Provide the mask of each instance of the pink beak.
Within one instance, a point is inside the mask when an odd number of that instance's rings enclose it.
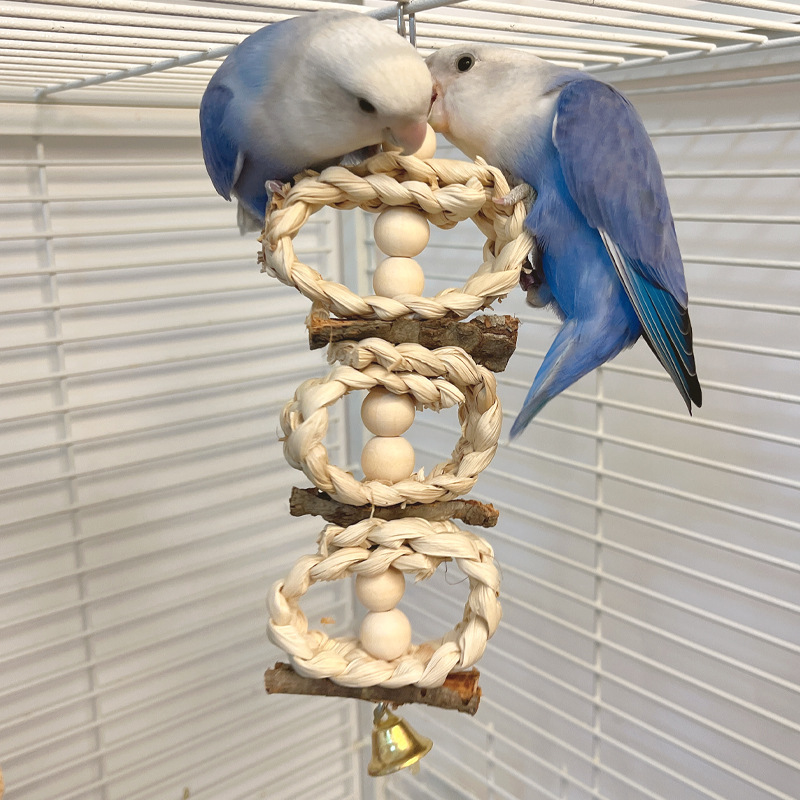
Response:
[[[447,123],[446,112],[443,103],[443,95],[440,85],[434,81],[429,114],[428,122],[435,131],[443,133],[447,133],[449,127]]]
[[[427,120],[422,120],[402,125],[392,126],[389,130],[389,135],[391,140],[403,149],[403,154],[408,155],[417,151],[423,145],[427,131]]]

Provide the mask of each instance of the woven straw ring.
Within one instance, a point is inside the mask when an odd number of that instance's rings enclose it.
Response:
[[[501,617],[501,607],[497,598],[500,580],[491,548],[481,537],[459,529],[453,522],[431,522],[418,518],[387,521],[371,518],[345,528],[329,524],[320,535],[318,555],[301,557],[284,580],[275,583],[268,597],[270,619],[268,631],[270,639],[290,656],[293,665],[299,674],[314,678],[329,678],[342,685],[398,687],[413,684],[425,687],[441,686],[451,670],[467,668],[480,658]],[[431,576],[441,562],[452,560],[468,578],[470,589],[462,620],[445,636],[412,647],[401,657],[390,662],[371,657],[353,637],[335,639],[318,630],[308,630],[308,621],[297,603],[311,585],[319,581],[337,580],[355,574],[373,575],[382,573],[391,566],[420,580]]]
[[[435,319],[449,315],[462,318],[504,297],[518,283],[520,270],[534,242],[524,226],[525,210],[523,201],[513,206],[498,205],[491,198],[507,196],[509,187],[501,172],[479,159],[474,163],[441,159],[426,161],[410,156],[382,153],[353,168],[329,167],[320,173],[308,172],[282,197],[276,192],[268,209],[264,233],[261,238],[263,269],[284,283],[293,286],[319,306],[340,318],[393,319],[411,315],[425,319]],[[396,297],[361,297],[343,285],[323,279],[319,272],[299,261],[294,252],[293,240],[310,216],[326,205],[342,209],[359,207],[367,211],[378,212],[390,206],[406,206],[419,209],[433,225],[447,230],[470,217],[487,238],[483,250],[483,263],[460,289],[449,288],[430,298],[407,294]]]
[[[445,347],[430,351],[420,345],[409,343],[394,345],[376,337],[357,342],[345,342],[331,347],[330,358],[343,362],[324,378],[307,380],[298,387],[293,398],[282,410],[281,425],[284,435],[284,455],[291,466],[302,470],[315,485],[336,500],[345,504],[387,506],[402,503],[427,503],[451,499],[472,489],[480,472],[490,463],[496,450],[502,425],[502,412],[496,393],[495,376],[458,347]],[[356,480],[352,474],[329,463],[323,439],[328,427],[328,407],[353,390],[368,390],[379,385],[396,394],[410,394],[418,407],[438,410],[458,404],[462,434],[449,461],[436,466],[427,477],[421,470],[406,479],[390,484],[375,480]]]

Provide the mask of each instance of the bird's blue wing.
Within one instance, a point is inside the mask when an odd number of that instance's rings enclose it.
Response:
[[[553,128],[553,138],[567,186],[578,207],[592,227],[606,231],[626,255],[635,260],[647,280],[670,291],[682,305],[686,306],[686,291],[682,265],[664,181],[655,151],[638,114],[626,99],[610,86],[587,77],[573,81],[564,86],[559,96]]]
[[[553,137],[568,190],[589,224],[598,230],[642,325],[647,342],[678,387],[690,410],[692,401],[699,406],[702,401],[692,347],[692,335],[687,308],[688,301],[682,262],[660,165],[641,119],[627,100],[610,86],[588,78],[568,83],[560,93],[553,128]]]
[[[616,268],[627,294],[642,325],[644,338],[679,390],[690,412],[693,402],[698,406],[702,406],[702,391],[697,377],[692,345],[692,330],[688,312],[667,290],[655,285],[645,278],[642,266],[622,253],[606,232],[601,230],[600,234]]]
[[[217,192],[227,200],[231,200],[231,192],[241,166],[238,146],[225,132],[225,117],[233,97],[233,91],[226,85],[212,82],[205,92],[200,105],[200,124],[202,151],[208,173]]]

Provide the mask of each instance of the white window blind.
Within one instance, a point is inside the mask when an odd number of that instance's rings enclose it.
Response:
[[[266,640],[265,590],[300,554],[313,549],[317,525],[288,517],[287,492],[300,475],[286,466],[276,434],[278,411],[302,379],[326,370],[323,358],[307,350],[303,321],[308,309],[305,299],[259,272],[256,240],[239,238],[233,209],[214,194],[202,164],[193,115],[174,113],[174,133],[148,130],[147,112],[75,110],[74,126],[94,125],[95,134],[4,135],[0,140],[2,295],[0,469],[0,608],[0,758],[10,798],[30,800],[280,797],[351,797],[358,779],[352,770],[353,708],[338,702],[321,709],[309,699],[265,697],[261,676],[280,654]],[[302,257],[328,275],[339,274],[338,234],[332,214],[319,214],[297,239]],[[333,584],[310,594],[308,612],[348,621],[350,594]],[[330,451],[341,453],[341,416],[332,412]],[[297,774],[309,758],[321,764],[298,782]]]
[[[722,70],[694,79],[689,68],[671,80],[654,68],[617,78],[645,118],[663,166],[684,257],[704,404],[691,418],[671,382],[643,342],[553,400],[520,438],[500,452],[478,482],[477,495],[501,509],[499,526],[486,532],[502,567],[504,619],[480,664],[484,697],[475,720],[452,720],[437,710],[419,709],[413,723],[436,742],[418,778],[404,773],[385,779],[384,796],[398,800],[433,798],[532,800],[570,798],[680,800],[796,799],[800,785],[800,381],[798,369],[800,139],[797,71],[789,65],[772,71],[766,84],[763,70]],[[498,382],[509,426],[559,325],[551,314],[530,309],[514,297],[495,310],[523,318],[517,352]],[[415,630],[430,637],[457,618],[467,593],[455,570],[445,579],[418,587],[403,600]],[[425,264],[437,290],[480,263],[476,230],[437,232]],[[448,431],[434,415],[422,415],[413,429],[419,457],[433,465],[455,440],[455,420]],[[693,82],[720,84],[699,91],[684,86]]]

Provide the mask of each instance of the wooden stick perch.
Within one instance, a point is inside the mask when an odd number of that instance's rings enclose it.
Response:
[[[460,499],[423,504],[409,504],[384,507],[374,507],[370,505],[356,506],[344,504],[332,499],[325,493],[315,488],[303,489],[293,486],[290,499],[290,515],[295,516],[311,515],[321,516],[328,522],[343,526],[349,526],[369,517],[390,520],[408,517],[420,517],[430,521],[440,521],[452,518],[458,519],[468,525],[484,527],[492,527],[496,525],[499,517],[499,511],[489,504],[485,504],[475,500],[466,500]]]
[[[468,671],[451,673],[441,687],[427,689],[414,686],[408,686],[392,689],[377,686],[360,688],[341,686],[326,678],[320,679],[307,678],[297,674],[290,665],[278,661],[275,667],[265,672],[265,686],[267,693],[297,694],[353,698],[376,703],[382,702],[396,706],[409,703],[418,703],[445,709],[449,709],[473,715],[477,712],[481,696],[481,690],[478,684],[480,673],[474,668]]]
[[[330,318],[326,312],[313,311],[307,320],[310,349],[320,349],[332,343],[348,340],[360,340],[374,336],[396,344],[407,342],[417,343],[429,349],[446,346],[457,346],[463,348],[478,363],[495,372],[503,372],[516,346],[519,319],[512,316],[482,315],[466,321],[447,318],[428,320],[407,319],[387,320],[357,319],[349,320]]]

